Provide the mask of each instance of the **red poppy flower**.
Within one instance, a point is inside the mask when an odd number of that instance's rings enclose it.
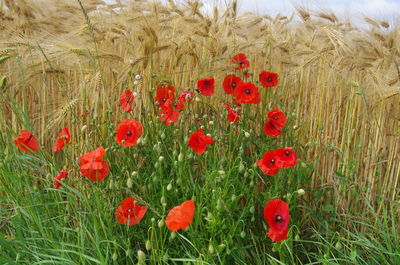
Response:
[[[132,119],[128,119],[123,121],[117,126],[115,140],[121,145],[129,147],[129,146],[133,146],[137,144],[137,141],[142,134],[143,129],[142,126],[139,121]]]
[[[264,155],[261,159],[257,161],[258,166],[262,171],[265,174],[269,176],[273,176],[277,174],[279,170],[279,168],[277,165],[278,156],[276,150],[271,150],[264,154]]]
[[[272,137],[276,137],[280,135],[282,133],[282,129],[275,124],[272,119],[270,119],[265,123],[264,128],[264,133]]]
[[[174,109],[170,100],[168,100],[161,106],[161,110],[159,112],[159,116],[161,121],[164,121],[166,126],[168,126],[172,123],[170,122],[176,122],[179,118],[180,113]]]
[[[224,91],[228,94],[234,94],[235,88],[242,82],[243,82],[241,78],[236,76],[237,75],[227,75],[224,79],[223,83],[223,87]]]
[[[68,128],[65,128],[61,130],[58,137],[57,138],[54,144],[53,151],[56,152],[62,150],[62,149],[64,146],[66,144],[70,142],[70,134]]]
[[[156,102],[160,107],[163,106],[168,99],[173,100],[175,97],[175,88],[172,86],[168,84],[162,84],[158,86],[157,85],[156,92],[156,99],[155,97]]]
[[[59,175],[54,177],[54,179],[58,180],[54,183],[54,188],[58,188],[57,189],[61,187],[62,185],[59,181],[67,177],[68,173],[66,170],[61,170],[59,173]]]
[[[124,199],[118,207],[115,212],[115,215],[119,224],[126,224],[130,226],[132,226],[138,224],[144,216],[148,208],[147,206],[141,206],[138,201],[134,198],[133,197],[129,197]]]
[[[101,159],[105,156],[106,150],[102,147],[100,147],[95,150],[87,153],[82,156],[79,158],[80,166],[80,171],[82,175],[86,177],[93,182],[101,181],[102,180],[108,175],[109,171],[109,167],[107,163]]]
[[[214,78],[205,78],[197,81],[197,87],[198,91],[201,95],[208,96],[212,96],[214,93]]]
[[[264,210],[264,217],[269,226],[268,236],[271,240],[275,242],[279,242],[287,239],[288,230],[290,221],[289,208],[288,204],[283,201],[279,199],[272,199],[266,203]]]
[[[193,99],[193,92],[191,91],[183,91],[178,98],[178,101],[187,102],[191,102]]]
[[[87,110],[83,113],[79,115],[83,118],[86,116],[90,115],[91,111],[90,113],[90,110]]]
[[[183,110],[185,105],[185,102],[183,101],[179,101],[179,100],[173,104],[173,106],[175,109],[176,110]]]
[[[285,148],[276,150],[277,152],[277,156],[278,158],[276,162],[277,166],[281,168],[290,168],[297,164],[296,157],[296,153],[294,152],[292,147],[289,147]]]
[[[132,107],[133,101],[135,97],[134,98],[134,93],[130,90],[126,90],[121,94],[119,103],[121,108],[128,113],[132,111]]]
[[[239,108],[236,112],[233,108],[232,110],[231,106],[227,103],[223,103],[222,105],[226,108],[228,112],[227,117],[227,121],[233,123],[238,122],[240,119],[240,115],[239,117],[240,111],[240,109]]]
[[[250,66],[249,61],[247,59],[246,55],[243,53],[239,53],[232,58],[231,63],[236,65],[236,66],[235,70],[239,70],[247,68]]]
[[[190,134],[190,138],[188,142],[189,146],[197,153],[199,154],[203,154],[205,151],[207,146],[215,142],[214,141],[210,136],[205,136],[201,128],[199,130],[191,135]]]
[[[243,73],[244,78],[248,79],[249,78],[250,78],[252,74],[250,72],[246,71]]]
[[[41,149],[40,148],[36,139],[31,133],[25,130],[21,130],[20,134],[21,135],[14,139],[14,142],[17,148],[21,150],[29,152],[33,151],[37,151]]]
[[[286,123],[286,117],[284,113],[279,111],[279,109],[275,109],[269,112],[268,111],[268,116],[271,121],[278,127],[284,127]]]
[[[180,229],[186,229],[188,225],[192,222],[194,216],[195,206],[195,202],[191,200],[187,200],[180,205],[172,208],[169,212],[166,218],[166,224],[168,228],[172,231],[176,231]]]
[[[279,75],[275,73],[263,71],[259,74],[259,81],[261,82],[262,86],[266,88],[268,87],[272,87],[277,86],[278,82],[278,79]]]
[[[239,103],[251,103],[258,104],[260,101],[260,94],[258,88],[258,87],[251,83],[247,83],[243,82],[238,85],[234,92],[234,95],[236,99]]]

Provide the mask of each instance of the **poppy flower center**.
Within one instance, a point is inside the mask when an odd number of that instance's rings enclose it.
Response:
[[[289,151],[285,151],[285,155],[288,156],[290,155],[290,152]]]
[[[270,125],[270,127],[274,128],[275,127],[274,123],[271,122]]]
[[[251,93],[251,89],[248,88],[244,90],[245,94],[250,95]]]
[[[278,214],[278,215],[275,216],[275,221],[281,223],[279,222],[283,222],[283,217],[282,216]]]
[[[164,98],[161,100],[165,103],[167,100],[168,99]]]
[[[209,85],[209,81],[207,80],[205,80],[204,83],[204,85],[208,86]]]
[[[270,162],[271,164],[275,164],[275,159],[271,159]]]
[[[134,211],[133,208],[130,208],[126,210],[129,214],[130,213]]]
[[[274,120],[278,120],[278,117],[276,116],[273,117]]]
[[[267,80],[268,82],[272,82],[273,80],[273,78],[272,77],[268,77]]]
[[[231,83],[231,87],[234,88],[236,87],[236,83]]]
[[[132,136],[132,131],[130,130],[129,129],[126,133],[127,138],[128,137]]]

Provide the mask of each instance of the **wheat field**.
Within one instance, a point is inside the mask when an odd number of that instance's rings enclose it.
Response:
[[[310,163],[310,180],[314,188],[327,188],[312,207],[333,206],[338,213],[357,215],[372,207],[379,214],[388,204],[398,208],[400,201],[400,26],[365,17],[366,27],[359,27],[330,13],[320,13],[300,8],[289,16],[269,16],[250,13],[238,14],[236,1],[229,2],[225,9],[216,8],[210,13],[201,12],[202,1],[190,1],[185,4],[177,4],[170,0],[165,4],[148,0],[125,1],[119,0],[114,5],[100,0],[37,0],[0,0],[0,118],[1,130],[16,133],[27,118],[40,143],[50,149],[55,135],[61,127],[69,127],[72,134],[79,136],[79,147],[85,149],[89,142],[101,142],[108,132],[93,136],[82,131],[83,120],[78,116],[88,110],[98,121],[105,121],[111,112],[118,121],[122,116],[115,104],[123,91],[133,85],[135,73],[143,77],[136,90],[142,100],[133,106],[139,120],[156,116],[151,94],[157,84],[163,80],[171,81],[179,89],[193,88],[196,79],[213,75],[216,80],[216,96],[207,103],[218,113],[222,109],[218,96],[223,94],[221,87],[223,76],[220,70],[231,71],[230,58],[238,52],[245,52],[252,63],[250,67],[251,79],[257,82],[257,73],[266,68],[280,75],[279,89],[270,91],[263,106],[265,110],[278,102],[294,122],[293,132],[299,139],[305,151],[300,164]],[[254,122],[251,133],[260,132],[261,125]],[[71,157],[79,156],[77,149],[73,149]],[[72,159],[67,162],[72,168],[76,161]],[[14,102],[21,108],[17,111]],[[306,196],[314,197],[311,191]],[[395,216],[400,216],[398,209]]]

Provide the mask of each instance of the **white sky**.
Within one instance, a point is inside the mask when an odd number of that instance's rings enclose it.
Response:
[[[333,12],[340,17],[350,17],[354,21],[361,21],[365,15],[366,16],[380,20],[385,20],[389,22],[394,22],[399,23],[400,15],[400,0],[238,0],[239,4],[238,7],[241,12],[250,11],[261,14],[275,15],[279,13],[286,15],[290,15],[294,10],[295,5],[303,7],[307,10],[318,12]],[[205,4],[204,8],[211,11],[216,4],[220,6],[226,6],[230,0],[201,0]],[[184,3],[186,0],[175,0],[176,3]],[[104,0],[107,2],[113,2],[116,0]],[[161,1],[166,2],[166,0],[162,0]]]

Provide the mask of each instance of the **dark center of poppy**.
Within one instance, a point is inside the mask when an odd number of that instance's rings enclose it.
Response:
[[[275,217],[275,221],[281,223],[279,222],[283,222],[283,217],[280,215],[276,215]]]
[[[236,83],[231,83],[231,87],[234,88],[236,87]]]
[[[130,130],[129,129],[126,133],[127,138],[128,137],[132,136],[132,131]]]
[[[245,94],[250,95],[251,93],[251,89],[247,88],[249,89],[245,89],[244,93],[245,91]]]
[[[271,159],[270,162],[271,164],[275,164],[275,159]]]
[[[274,128],[275,127],[274,123],[270,122],[270,127]]]
[[[285,155],[288,156],[290,155],[290,151],[285,151]]]
[[[134,211],[133,208],[130,208],[126,210],[129,214],[130,213]]]
[[[209,85],[209,81],[207,80],[205,80],[204,83],[204,85],[207,85],[205,86]]]
[[[273,119],[278,120],[278,117],[276,116],[274,116]]]
[[[168,99],[164,98],[161,100],[165,103],[167,100]]]
[[[272,82],[273,80],[273,78],[272,77],[268,77],[267,80],[268,82]]]
[[[243,66],[244,64],[245,63],[239,60],[238,62],[240,66]]]

